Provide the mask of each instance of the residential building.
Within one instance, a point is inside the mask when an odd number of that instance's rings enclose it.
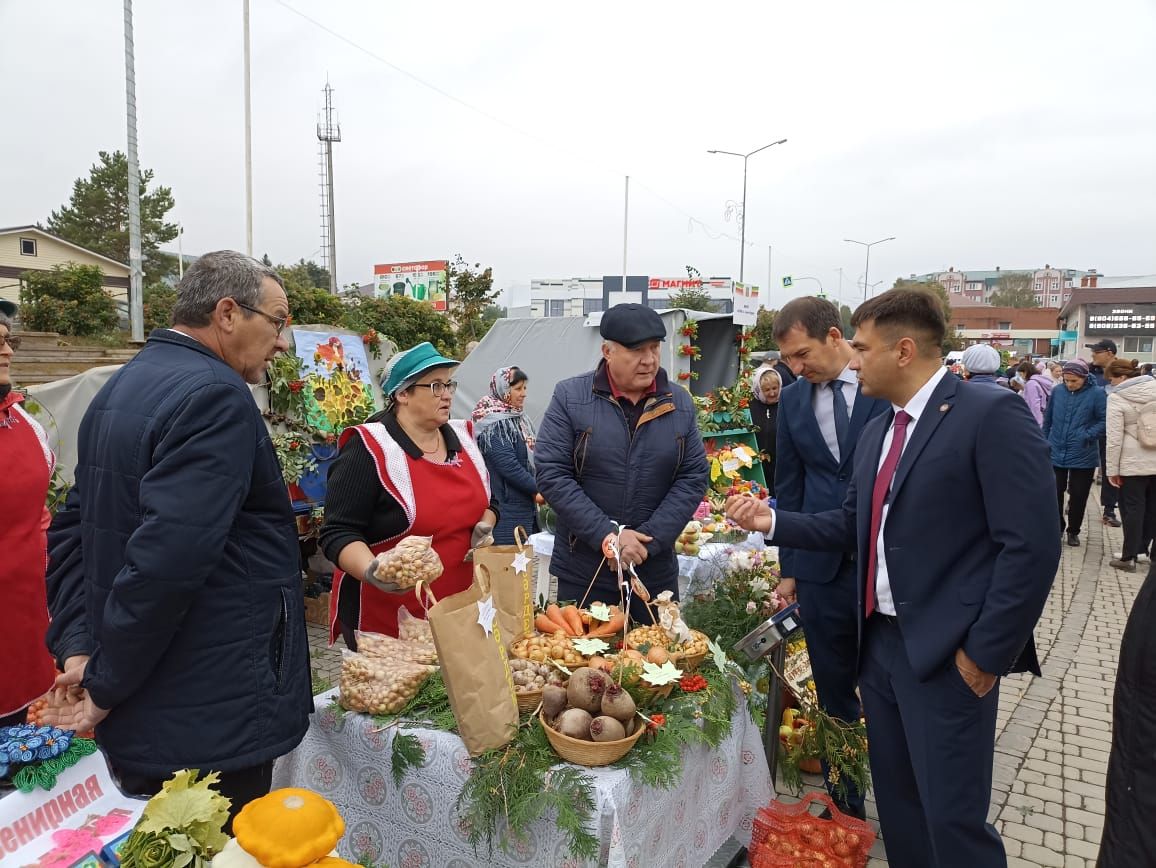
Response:
[[[668,309],[671,297],[687,289],[701,289],[708,293],[720,313],[730,313],[733,309],[733,280],[729,278],[671,278],[628,275],[624,293],[622,275],[610,275],[600,278],[538,279],[531,280],[530,297],[530,317],[587,316],[607,309],[615,304],[629,302],[646,304],[655,309]]]
[[[1048,264],[1041,269],[1016,269],[974,270],[962,271],[951,267],[945,272],[935,272],[922,275],[912,275],[912,280],[940,282],[945,288],[954,305],[974,304],[979,305],[990,304],[992,295],[998,290],[1001,278],[1010,274],[1029,275],[1038,306],[1044,308],[1058,308],[1067,303],[1074,288],[1087,285],[1086,281],[1090,278],[1094,288],[1097,275],[1095,268],[1085,271],[1068,268],[1055,268]]]
[[[100,268],[104,276],[103,290],[116,301],[123,316],[128,316],[129,269],[126,265],[66,241],[35,226],[0,228],[0,298],[19,303],[20,275],[26,271],[51,271],[55,266],[71,264],[94,265]]]
[[[1116,343],[1119,357],[1137,360],[1142,363],[1156,362],[1154,347],[1156,340],[1156,275],[1123,278],[1103,278],[1097,287],[1077,288],[1059,313],[1060,332],[1057,341],[1058,355],[1064,358],[1079,356],[1090,360],[1091,354],[1086,345],[1108,338]]]
[[[975,344],[989,344],[1001,350],[1006,349],[1016,355],[1030,354],[1042,356],[1051,356],[1060,312],[1059,308],[1017,308],[976,305],[963,305],[952,309],[952,318],[948,326],[955,329],[965,348]]]

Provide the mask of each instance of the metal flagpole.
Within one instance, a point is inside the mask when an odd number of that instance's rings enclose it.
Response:
[[[246,254],[251,257],[253,253],[252,182],[251,110],[250,42],[250,0],[243,0],[243,42],[244,116],[244,156],[246,231]]]
[[[622,280],[622,291],[624,299],[627,286],[627,264],[628,242],[629,189],[629,175],[625,176],[625,193],[624,216],[623,239],[623,257]]]

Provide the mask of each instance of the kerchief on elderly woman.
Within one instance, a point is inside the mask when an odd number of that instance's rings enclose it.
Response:
[[[525,439],[531,462],[536,435],[533,424],[523,411],[510,404],[508,400],[512,387],[511,381],[518,368],[511,366],[498,369],[490,379],[490,394],[481,398],[471,414],[475,424],[475,438],[482,446],[488,446],[491,439],[512,443],[519,439]]]

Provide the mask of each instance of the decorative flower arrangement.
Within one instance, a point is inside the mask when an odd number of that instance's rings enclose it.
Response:
[[[677,351],[679,355],[694,360],[702,359],[701,348],[695,343],[698,335],[698,321],[688,319],[680,329],[680,335],[688,340],[684,343],[680,344]],[[678,380],[685,382],[691,380],[697,380],[699,376],[698,372],[685,371],[678,374]]]
[[[297,484],[301,478],[317,468],[317,463],[312,450],[312,438],[308,439],[300,432],[273,434],[271,439],[279,461],[285,481],[290,484]]]
[[[18,726],[0,728],[0,778],[11,779],[14,785],[23,792],[30,792],[35,788],[51,789],[60,773],[73,765],[83,757],[95,752],[95,742],[77,737],[74,732],[53,727],[23,724]]]
[[[731,387],[719,387],[704,396],[694,398],[698,414],[699,431],[705,434],[735,430],[749,431],[753,429],[748,410],[751,396],[749,377],[744,375]]]
[[[149,801],[121,853],[122,864],[153,868],[182,865],[191,868],[208,868],[213,857],[224,849],[229,838],[221,831],[228,817],[230,800],[212,789],[219,779],[218,773],[210,772],[198,781],[198,771],[181,770],[164,783],[161,791]]]
[[[370,328],[362,336],[362,341],[371,356],[375,359],[381,358],[381,340],[379,335],[374,328]]]

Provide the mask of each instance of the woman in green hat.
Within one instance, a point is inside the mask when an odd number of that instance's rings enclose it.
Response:
[[[356,650],[355,630],[398,635],[398,612],[403,606],[418,617],[425,613],[414,591],[382,583],[376,576],[378,558],[409,536],[429,536],[445,570],[433,587],[438,598],[465,590],[472,583],[472,565],[464,560],[472,548],[490,544],[498,517],[483,459],[474,441],[472,422],[450,419],[450,408],[457,384],[451,377],[459,362],[442,356],[430,343],[424,342],[391,358],[384,371],[382,386],[387,409],[341,434],[339,455],[328,474],[325,519],[319,541],[327,557],[337,565],[330,605],[330,642],[341,634],[350,648]]]

